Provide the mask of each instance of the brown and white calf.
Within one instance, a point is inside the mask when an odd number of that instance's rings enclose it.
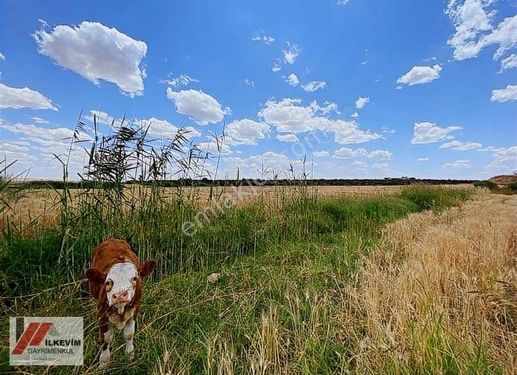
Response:
[[[100,358],[100,366],[104,366],[110,361],[110,346],[113,340],[114,329],[123,330],[123,335],[126,341],[125,353],[131,354],[134,350],[133,339],[135,331],[135,319],[140,309],[142,290],[142,279],[150,274],[155,266],[156,262],[152,260],[146,262],[142,265],[134,252],[126,241],[111,238],[99,244],[94,250],[91,268],[86,271],[90,292],[97,301],[97,312],[100,328],[100,336],[102,344],[102,352]]]

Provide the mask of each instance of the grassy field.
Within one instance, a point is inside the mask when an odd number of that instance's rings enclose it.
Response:
[[[46,224],[6,225],[0,242],[1,338],[0,370],[27,372],[31,368],[8,368],[7,316],[85,316],[85,368],[53,368],[52,372],[97,373],[99,351],[94,301],[88,296],[81,278],[89,262],[93,246],[107,235],[130,236],[142,259],[155,258],[160,265],[153,279],[146,281],[142,313],[138,322],[135,359],[129,360],[122,351],[123,339],[119,336],[109,372],[170,374],[385,373],[509,373],[515,372],[516,273],[515,268],[517,201],[514,196],[493,195],[466,189],[418,186],[399,189],[388,194],[323,195],[300,184],[296,189],[269,191],[241,204],[212,203],[203,209],[152,191],[124,197],[124,209],[108,204],[114,197],[100,194],[71,197],[71,201],[60,200],[59,218]],[[192,222],[195,228],[191,235],[184,234],[183,222]],[[208,282],[207,277],[214,272],[221,274],[217,283]]]

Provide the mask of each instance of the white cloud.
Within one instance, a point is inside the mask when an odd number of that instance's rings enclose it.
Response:
[[[359,113],[356,111],[350,115],[352,116],[350,117],[354,118],[358,118],[359,117]]]
[[[50,109],[55,111],[59,110],[52,103],[50,99],[47,98],[42,94],[27,87],[21,88],[13,88],[0,83],[0,109],[12,108],[15,109],[27,108],[34,109]]]
[[[351,0],[338,0],[337,3],[339,5],[345,5]]]
[[[496,170],[500,173],[509,173],[513,172],[517,170],[517,145],[506,148],[502,147],[498,148],[491,146],[478,150],[479,151],[488,151],[492,152],[492,156],[493,160],[487,165],[485,167],[486,170]]]
[[[339,158],[344,158],[342,159],[348,158],[365,157],[368,155],[368,151],[366,149],[362,148],[356,149],[352,149],[343,147],[335,151],[334,156],[334,157]]]
[[[459,151],[464,151],[478,149],[482,147],[483,146],[479,143],[471,142],[464,142],[456,140],[442,144],[439,148],[444,149],[449,149]]]
[[[34,125],[16,123],[11,125],[0,124],[0,128],[22,136],[22,141],[30,143],[32,148],[40,152],[41,154],[38,159],[42,158],[46,160],[56,161],[55,155],[70,155],[70,164],[81,167],[83,167],[86,160],[86,153],[83,147],[75,147],[70,151],[70,146],[74,133],[74,129],[64,128],[41,128]],[[82,132],[76,133],[78,139],[84,141],[90,141],[92,137]],[[35,151],[31,151],[32,156]]]
[[[415,66],[409,71],[402,76],[396,82],[400,84],[405,84],[411,86],[418,84],[428,83],[439,78],[442,67],[436,63],[434,66]]]
[[[277,72],[281,70],[281,66],[278,64],[277,63],[273,63],[272,67],[272,71],[275,72]]]
[[[256,145],[256,141],[260,139],[266,139],[269,134],[269,127],[266,123],[262,122],[258,122],[248,119],[243,119],[234,121],[227,125],[225,132],[236,144]]]
[[[365,148],[353,149],[344,147],[335,151],[334,156],[336,158],[344,159],[353,158],[363,157],[371,159],[387,160],[391,159],[392,153],[386,150],[376,150],[369,152]]]
[[[285,63],[289,64],[293,64],[299,55],[300,54],[300,50],[296,44],[292,44],[288,42],[288,48],[283,50],[282,50],[284,61]]]
[[[4,55],[0,52],[0,61],[5,61],[6,60]]]
[[[181,74],[177,77],[173,77],[166,80],[164,82],[170,85],[175,88],[177,88],[181,86],[186,86],[190,84],[191,83],[196,83],[200,82],[199,80],[190,76],[186,74]]]
[[[280,134],[275,137],[280,141],[285,142],[297,142],[299,141],[298,137],[294,134],[293,133],[289,133],[287,134]]]
[[[411,141],[412,144],[422,144],[438,142],[448,138],[450,133],[456,130],[462,129],[458,126],[451,126],[444,128],[442,128],[433,123],[429,122],[421,122],[419,123],[415,123],[413,129],[413,137]]]
[[[494,31],[486,36],[482,41],[484,46],[495,44],[499,45],[499,46],[494,55],[494,59],[499,59],[508,51],[517,46],[517,15],[512,16],[504,19],[497,27]]]
[[[316,102],[312,102],[309,106],[303,106],[300,99],[285,98],[280,101],[268,100],[261,109],[258,114],[265,122],[276,127],[276,131],[287,133],[295,133],[319,130],[325,132],[333,132],[335,136],[335,141],[342,144],[362,143],[380,138],[380,135],[359,129],[358,124],[353,121],[334,120],[324,117],[331,111],[337,111],[337,107],[334,103],[326,102],[324,107],[319,106]]]
[[[391,159],[392,155],[393,155],[392,152],[391,152],[387,150],[373,150],[375,151],[371,151],[368,155],[368,158],[372,159],[387,160]]]
[[[360,130],[358,125],[355,121],[351,121],[335,120],[332,125],[332,129],[335,133],[335,142],[342,144],[352,144],[363,143],[375,140],[382,137],[378,134],[367,131]]]
[[[428,161],[431,159],[428,157],[420,157],[422,158],[417,158],[418,163],[419,162]]]
[[[39,140],[41,144],[44,141],[65,141],[69,142],[72,138],[75,130],[67,128],[43,128],[30,124],[15,123],[11,125],[4,124],[0,124],[0,128],[1,128],[10,132],[23,135],[32,140]],[[80,140],[91,140],[91,137],[85,133],[79,132],[77,134]]]
[[[58,25],[50,33],[43,29],[35,32],[34,37],[37,42],[39,53],[50,57],[59,65],[74,71],[95,84],[99,84],[99,80],[105,80],[116,84],[121,91],[131,96],[141,95],[144,89],[143,79],[146,75],[145,70],[139,66],[147,51],[147,46],[145,42],[136,40],[123,33],[119,32],[116,28],[110,28],[100,23],[83,21],[79,26]]]
[[[327,83],[324,81],[311,81],[304,85],[302,85],[303,90],[307,92],[312,92],[316,91],[320,89],[324,89],[326,87]]]
[[[506,88],[493,90],[492,93],[491,98],[490,100],[494,102],[502,102],[513,101],[517,100],[517,85],[507,85]]]
[[[40,124],[49,124],[49,121],[46,120],[40,117],[31,117],[31,118],[35,123]]]
[[[492,0],[468,0],[461,2],[454,0],[450,0],[446,12],[454,24],[455,28],[455,34],[448,40],[448,44],[454,49],[454,57],[457,61],[476,57],[482,49],[490,45],[499,45],[494,55],[494,59],[500,58],[517,44],[517,15],[503,19],[495,28],[492,24],[496,11],[488,9],[495,2]]]
[[[214,155],[219,155],[217,154],[226,155],[233,153],[228,145],[224,143],[220,142],[219,141],[219,145],[216,141],[212,140],[207,142],[202,142],[197,145],[198,149],[202,151],[204,153],[206,153],[213,156]]]
[[[148,119],[136,120],[140,123],[148,128],[147,134],[152,138],[156,137],[160,139],[170,139],[174,138],[177,134],[179,129],[168,121],[152,117]],[[183,130],[187,132],[184,134],[187,139],[189,139],[200,136],[202,134],[193,127],[187,127]]]
[[[368,97],[357,97],[359,98],[355,101],[355,105],[357,109],[362,109],[366,104],[370,102],[370,98]]]
[[[244,79],[244,83],[248,86],[253,87],[255,86],[255,82],[252,80],[248,79]]]
[[[296,86],[299,85],[300,82],[297,76],[293,73],[291,74],[285,78],[285,82],[292,86]]]
[[[314,99],[309,105],[313,112],[317,112],[323,114],[321,115],[326,115],[334,111],[337,115],[342,113],[340,112],[337,104],[333,102],[326,101],[322,104],[324,105],[319,105]]]
[[[113,121],[117,122],[123,120],[119,120],[114,118],[107,113],[103,111],[99,110],[90,110],[89,114],[84,116],[86,119],[93,123],[94,119],[97,124],[111,125]]]
[[[331,154],[327,151],[316,151],[314,152],[313,153],[314,157],[320,158],[325,157],[331,156],[329,155]]]
[[[456,160],[456,161],[448,163],[443,164],[442,167],[445,168],[455,168],[453,169],[460,168],[469,168],[471,167],[470,160]]]
[[[206,125],[210,123],[214,124],[220,122],[227,114],[231,113],[230,108],[222,108],[218,101],[216,99],[200,90],[195,90],[191,89],[178,91],[174,91],[169,87],[167,90],[167,97],[175,103],[177,112],[188,116],[201,125]]]
[[[271,36],[264,34],[263,35],[257,36],[251,38],[252,41],[261,41],[268,45],[274,42],[275,40],[275,38]]]
[[[509,69],[516,68],[517,66],[517,54],[512,54],[506,58],[501,60],[501,71],[503,71]]]

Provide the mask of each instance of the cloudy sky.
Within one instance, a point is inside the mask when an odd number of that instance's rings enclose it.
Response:
[[[0,75],[0,152],[2,159],[17,160],[17,169],[29,169],[29,178],[59,178],[61,170],[53,154],[66,153],[69,137],[80,113],[88,124],[94,112],[104,124],[123,117],[147,124],[153,137],[172,137],[179,127],[191,127],[192,142],[211,152],[215,149],[209,134],[225,133],[218,178],[235,177],[239,168],[241,177],[254,177],[262,164],[283,172],[306,155],[316,178],[344,178],[412,176],[438,178],[483,178],[517,170],[517,5],[511,0],[390,1],[386,0],[251,1],[126,1],[90,2],[5,0],[1,2]],[[71,159],[78,170],[85,156],[79,148]]]

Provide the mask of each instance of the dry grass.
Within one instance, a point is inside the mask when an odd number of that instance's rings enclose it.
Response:
[[[390,373],[517,373],[517,197],[482,194],[475,200],[460,208],[453,208],[437,218],[428,212],[416,214],[407,219],[394,223],[385,230],[382,243],[363,266],[356,285],[347,289],[351,299],[344,304],[353,306],[343,312],[344,331],[353,332],[358,352],[353,358],[359,372]]]

